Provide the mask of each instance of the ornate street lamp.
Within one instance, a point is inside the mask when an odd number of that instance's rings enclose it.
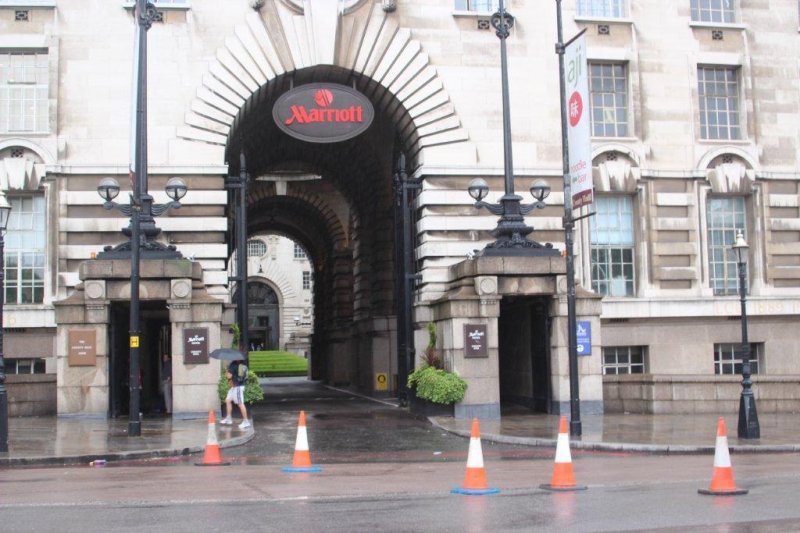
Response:
[[[497,226],[493,231],[496,241],[487,245],[481,254],[487,256],[557,256],[561,253],[550,244],[541,244],[525,237],[534,230],[525,224],[524,215],[536,208],[542,208],[546,205],[542,201],[549,193],[549,187],[543,180],[539,180],[531,186],[531,193],[537,201],[530,205],[521,205],[522,197],[515,194],[514,187],[512,144],[510,124],[509,97],[506,40],[514,23],[514,17],[505,10],[503,0],[500,0],[497,12],[492,15],[491,22],[501,43],[501,68],[503,119],[504,171],[504,194],[497,205],[483,202],[489,190],[485,181],[479,178],[472,181],[467,191],[476,201],[475,208],[485,208],[495,215],[500,215]]]
[[[751,360],[751,350],[748,338],[747,323],[746,300],[747,275],[746,268],[749,247],[743,236],[742,232],[737,232],[735,243],[730,247],[735,255],[738,267],[739,285],[739,291],[741,306],[741,324],[742,390],[740,396],[738,423],[738,437],[744,439],[760,439],[760,427],[758,419],[755,400],[752,388],[750,358]]]
[[[11,211],[11,207],[4,193],[0,192],[0,290],[3,294],[0,294],[0,453],[8,452],[8,405],[7,392],[5,386],[6,379],[3,344],[3,306],[5,298],[4,275],[4,238]]]
[[[103,178],[97,188],[98,195],[104,200],[103,207],[108,210],[114,209],[131,218],[131,226],[121,231],[131,239],[115,248],[108,247],[98,255],[98,259],[116,259],[130,257],[131,261],[130,329],[129,388],[129,436],[139,436],[141,432],[141,423],[139,415],[140,405],[139,360],[140,306],[139,288],[140,274],[140,252],[143,251],[145,256],[154,259],[176,259],[182,257],[173,245],[167,246],[154,241],[148,241],[148,234],[151,238],[161,232],[152,222],[152,227],[155,231],[138,231],[144,204],[136,201],[136,192],[131,193],[129,204],[120,204],[114,201],[121,190],[116,178]],[[181,207],[180,201],[189,189],[181,178],[170,178],[164,189],[171,201],[165,204],[154,204],[150,195],[145,192],[144,196],[148,197],[147,208],[149,221],[171,209],[177,209]]]

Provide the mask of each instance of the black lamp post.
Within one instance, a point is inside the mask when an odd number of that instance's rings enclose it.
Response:
[[[500,0],[497,12],[492,15],[491,22],[501,43],[501,70],[503,117],[504,173],[505,194],[499,200],[499,204],[490,204],[482,201],[488,193],[488,186],[484,180],[479,178],[472,181],[468,189],[469,193],[476,201],[475,207],[488,209],[492,214],[501,215],[497,226],[492,233],[497,240],[487,245],[481,254],[485,256],[557,256],[561,253],[550,244],[541,244],[525,237],[534,230],[525,224],[524,215],[536,208],[544,208],[542,201],[549,193],[549,187],[543,180],[539,180],[531,186],[531,193],[537,201],[533,205],[521,205],[522,197],[514,193],[512,145],[510,122],[506,42],[514,23],[514,17],[505,10],[503,0]]]
[[[738,268],[740,302],[741,306],[741,324],[742,390],[740,396],[738,419],[738,437],[742,439],[760,439],[760,427],[758,419],[754,395],[752,390],[751,371],[750,361],[751,357],[751,350],[748,338],[747,323],[746,300],[747,275],[746,268],[749,247],[743,236],[742,232],[737,232],[735,243],[731,248],[735,254]]]
[[[3,291],[0,295],[0,453],[8,452],[8,405],[7,392],[5,386],[6,379],[3,344],[3,306],[5,298],[4,273],[4,237],[9,219],[11,207],[6,198],[5,194],[0,193],[0,291]]]
[[[104,201],[103,207],[108,210],[115,209],[127,216],[131,217],[131,228],[124,228],[123,233],[131,237],[130,241],[112,250],[108,247],[98,255],[98,259],[112,259],[128,255],[131,259],[130,327],[129,332],[129,421],[128,436],[137,436],[141,435],[139,365],[140,301],[139,291],[140,273],[140,251],[144,249],[146,257],[157,259],[181,258],[181,254],[175,250],[175,246],[166,247],[160,243],[152,242],[150,248],[145,248],[148,233],[139,231],[139,220],[145,204],[136,202],[136,194],[131,192],[129,204],[119,204],[114,201],[120,191],[119,183],[113,178],[103,178],[97,188],[97,192]],[[171,201],[165,204],[153,204],[151,196],[144,194],[151,199],[146,206],[150,220],[172,208],[181,208],[180,201],[189,190],[181,178],[171,178],[165,186],[165,190]],[[152,226],[156,231],[151,234],[156,236],[160,231],[153,222]]]

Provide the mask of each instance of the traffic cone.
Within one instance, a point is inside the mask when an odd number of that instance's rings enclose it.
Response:
[[[706,495],[740,495],[749,493],[747,489],[740,489],[736,487],[734,479],[728,446],[727,437],[726,425],[723,417],[719,416],[714,461],[714,468],[711,483],[708,489],[698,489],[698,493]]]
[[[480,437],[479,423],[477,418],[473,418],[472,423],[468,455],[463,487],[451,489],[451,493],[471,495],[482,495],[500,493],[499,489],[493,488],[489,488],[487,483],[483,459]]]
[[[208,434],[202,463],[195,463],[196,466],[217,466],[230,465],[230,462],[224,462],[222,459],[219,445],[216,434],[216,424],[215,415],[213,410],[209,410],[208,423]]]
[[[560,491],[564,492],[568,491],[587,490],[586,486],[576,484],[572,463],[569,445],[569,436],[567,420],[566,416],[560,416],[559,431],[553,473],[550,484],[541,484],[540,488],[553,491]]]
[[[320,467],[312,466],[308,442],[305,416],[305,412],[301,410],[299,417],[296,441],[292,465],[291,467],[284,467],[282,470],[286,472],[296,473],[301,472],[309,473],[322,471]]]

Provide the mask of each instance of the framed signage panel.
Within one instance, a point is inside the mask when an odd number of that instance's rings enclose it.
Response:
[[[96,362],[96,330],[72,330],[68,332],[68,364],[71,366],[95,366]]]
[[[487,327],[485,324],[464,324],[464,336],[465,358],[484,358],[488,357],[488,350]]]
[[[208,341],[208,328],[187,328],[183,330],[184,356],[184,364],[206,364],[209,362]]]

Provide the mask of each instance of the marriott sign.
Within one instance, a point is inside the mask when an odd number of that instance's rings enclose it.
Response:
[[[362,94],[347,86],[335,84],[318,84],[301,86],[289,91],[278,98],[273,108],[273,117],[278,127],[290,136],[307,142],[318,143],[340,142],[357,136],[368,129],[374,117],[374,110],[370,101]]]

